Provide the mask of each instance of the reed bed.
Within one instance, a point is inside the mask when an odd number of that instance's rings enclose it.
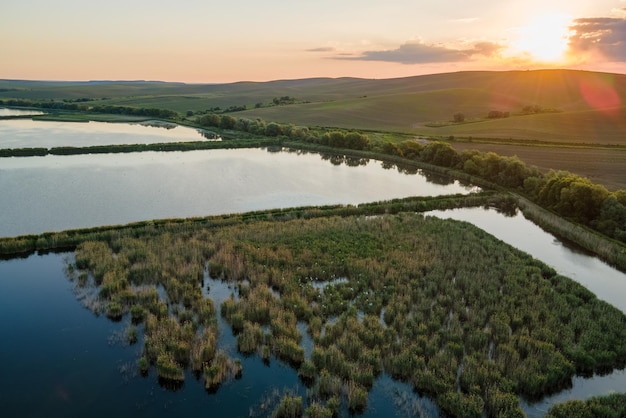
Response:
[[[65,271],[73,277],[87,275],[104,307],[145,323],[142,371],[155,366],[160,379],[181,381],[186,367],[204,375],[206,390],[216,391],[221,383],[241,374],[241,363],[217,350],[217,316],[214,302],[200,292],[205,273],[231,281],[242,292],[223,301],[220,313],[237,335],[238,352],[269,360],[272,356],[295,368],[310,387],[309,415],[328,413],[340,404],[354,413],[367,409],[367,393],[382,372],[412,384],[418,392],[430,395],[451,416],[520,416],[518,397],[536,398],[568,386],[575,374],[609,370],[626,365],[626,317],[582,287],[521,252],[507,246],[470,224],[433,218],[410,212],[371,216],[331,216],[274,220],[257,220],[211,228],[198,227],[159,231],[137,237],[127,235],[80,244]],[[310,360],[305,358],[297,323],[303,320],[314,343]],[[140,268],[145,274],[133,275]]]

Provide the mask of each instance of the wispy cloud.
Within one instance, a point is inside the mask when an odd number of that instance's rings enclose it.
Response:
[[[576,19],[571,27],[572,33],[569,39],[571,51],[575,53],[599,53],[608,60],[615,61],[626,61],[626,18],[618,18],[603,17],[599,18],[584,18]]]
[[[461,62],[470,60],[472,56],[477,55],[490,56],[494,54],[503,47],[499,44],[488,42],[480,42],[475,44],[473,48],[465,49],[454,49],[439,45],[435,45],[418,42],[410,42],[402,45],[395,49],[366,51],[360,54],[349,57],[339,56],[334,57],[335,59],[344,60],[379,61],[391,62],[405,64],[421,64],[432,63]]]
[[[335,51],[335,48],[331,47],[317,47],[319,48],[313,48],[305,50],[308,52],[331,52]]]

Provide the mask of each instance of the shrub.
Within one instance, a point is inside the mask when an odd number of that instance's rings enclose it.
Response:
[[[302,415],[302,397],[288,394],[285,394],[282,398],[272,414],[272,418],[300,418]]]
[[[166,353],[163,353],[158,356],[156,364],[158,376],[163,379],[167,380],[180,381],[184,381],[184,372],[182,367],[175,362],[172,356]]]

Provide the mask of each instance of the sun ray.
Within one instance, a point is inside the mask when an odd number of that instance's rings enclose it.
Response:
[[[517,29],[518,37],[511,45],[511,54],[513,55],[526,57],[533,61],[547,63],[559,63],[565,61],[569,43],[571,18],[569,16],[560,14],[552,14],[540,16],[531,21],[528,25]]]

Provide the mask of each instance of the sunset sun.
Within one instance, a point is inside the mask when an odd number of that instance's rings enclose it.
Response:
[[[565,60],[568,47],[569,29],[571,22],[570,18],[564,15],[544,15],[533,20],[527,25],[518,29],[518,39],[512,43],[512,49],[515,54],[522,54],[528,57],[534,61],[548,63],[558,63]]]

